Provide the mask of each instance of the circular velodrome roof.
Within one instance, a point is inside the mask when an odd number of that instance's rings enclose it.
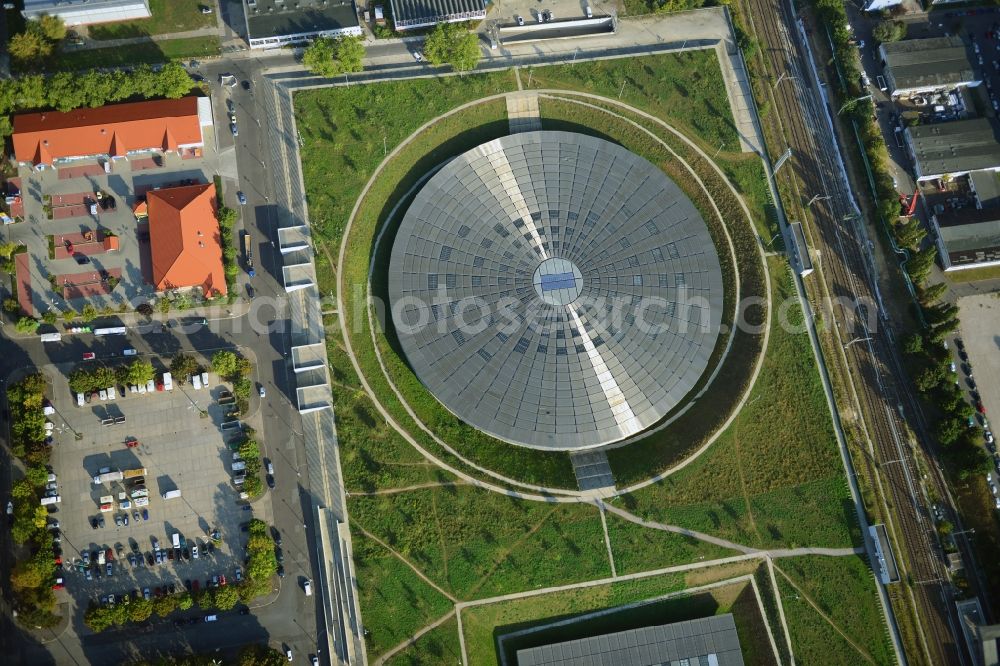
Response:
[[[717,339],[723,306],[723,286],[717,252],[704,221],[687,196],[655,166],[618,145],[581,134],[547,131],[515,134],[478,146],[448,163],[424,185],[409,208],[396,235],[391,255],[389,292],[395,329],[412,369],[429,390],[459,418],[500,439],[527,447],[566,450],[591,448],[619,441],[656,423],[686,396],[705,369]]]

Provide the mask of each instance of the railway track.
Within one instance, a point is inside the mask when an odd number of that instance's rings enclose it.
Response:
[[[847,365],[870,444],[868,455],[855,456],[855,465],[861,465],[868,479],[882,481],[874,490],[884,496],[888,527],[896,536],[896,555],[911,583],[921,645],[907,645],[910,660],[937,664],[964,663],[964,652],[956,646],[957,629],[939,548],[923,499],[917,471],[900,412],[904,409],[897,382],[906,382],[889,325],[879,306],[875,268],[869,256],[864,230],[858,221],[849,188],[840,175],[836,146],[828,129],[818,81],[799,48],[797,19],[784,0],[743,0],[744,13],[756,34],[769,75],[772,100],[782,136],[792,150],[792,157],[783,168],[796,170],[802,189],[792,179],[792,188],[800,199],[785,208],[791,218],[803,212],[801,203],[812,197],[825,197],[812,207],[813,223],[807,229],[813,249],[818,251],[826,294],[832,299],[830,314],[842,328],[833,333],[837,344],[843,345]],[[915,406],[908,394],[905,399],[912,412]],[[771,146],[779,153],[785,146]]]

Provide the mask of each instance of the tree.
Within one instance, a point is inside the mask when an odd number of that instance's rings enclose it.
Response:
[[[282,664],[287,663],[286,657],[277,650],[271,647],[260,644],[251,644],[242,648],[237,657],[237,666],[282,666]]]
[[[39,321],[31,317],[21,317],[16,324],[15,328],[18,333],[27,334],[35,333],[40,324]]]
[[[41,33],[43,37],[51,42],[58,42],[62,40],[66,37],[66,27],[62,19],[58,16],[46,14],[42,14],[37,21],[29,24],[29,29],[36,30]]]
[[[157,88],[161,95],[168,98],[178,98],[182,97],[190,92],[194,84],[190,76],[181,64],[176,62],[171,62],[164,66],[157,76]]]
[[[129,612],[129,620],[133,622],[142,622],[150,618],[153,612],[153,602],[141,597],[132,601],[129,605],[128,614]]]
[[[145,384],[150,380],[154,378],[154,370],[152,364],[147,360],[137,359],[127,366],[126,383],[138,385],[139,384]]]
[[[181,353],[174,356],[171,361],[170,368],[171,373],[180,377],[185,377],[189,376],[197,371],[199,366],[196,360],[192,357],[186,354]]]
[[[10,241],[12,242],[0,242],[0,257],[8,259],[12,256],[15,251],[19,248],[21,244],[16,242]]]
[[[218,609],[224,611],[231,610],[239,601],[239,593],[235,586],[231,585],[227,585],[215,589],[213,593],[213,603]]]
[[[17,313],[20,309],[20,305],[17,299],[13,298],[8,298],[3,300],[3,309],[10,313]]]
[[[83,308],[81,314],[81,318],[83,322],[88,323],[92,321],[97,318],[98,312],[95,306],[88,303]]]
[[[212,368],[214,372],[222,377],[227,378],[231,377],[236,374],[237,362],[237,356],[234,352],[226,350],[220,350],[213,355],[212,360]]]
[[[955,442],[959,437],[965,425],[958,418],[946,418],[939,421],[934,428],[935,434],[941,444],[947,446]]]
[[[934,303],[944,296],[948,289],[948,284],[945,282],[938,282],[918,289],[918,295],[921,302],[925,306]]]
[[[114,623],[114,616],[110,609],[104,606],[99,606],[92,603],[84,615],[84,624],[94,632],[101,632],[111,627]]]
[[[905,336],[902,341],[902,346],[905,353],[910,354],[919,354],[923,349],[923,338],[918,334],[912,333]]]
[[[175,596],[167,595],[157,598],[153,602],[153,610],[159,617],[165,617],[177,609],[178,601]]]
[[[344,73],[357,72],[362,70],[365,51],[362,38],[348,36],[336,39],[324,37],[316,38],[303,53],[302,62],[312,73],[326,77],[333,77]]]
[[[906,25],[901,21],[895,21],[885,20],[877,24],[873,30],[873,36],[876,41],[882,43],[900,41],[906,34]]]
[[[436,65],[450,64],[456,71],[467,71],[473,69],[481,58],[481,53],[477,36],[456,23],[439,23],[428,36],[425,42],[424,53],[430,63]]]
[[[95,383],[98,388],[104,388],[112,386],[117,380],[117,376],[115,370],[106,366],[102,366],[95,369],[93,373]]]
[[[53,47],[39,31],[28,30],[15,35],[9,40],[8,51],[13,59],[22,63],[38,64],[40,60],[51,55]]]
[[[192,597],[190,593],[185,591],[177,596],[177,602],[179,610],[188,610],[192,607],[194,602]]]
[[[63,320],[66,322],[70,322],[77,318],[79,315],[74,309],[70,308],[62,313]]]
[[[27,469],[25,473],[25,478],[34,488],[41,488],[46,484],[48,476],[48,470],[42,466],[32,466]]]
[[[236,211],[231,208],[223,206],[218,210],[217,218],[221,226],[230,229],[232,229],[238,217]]]

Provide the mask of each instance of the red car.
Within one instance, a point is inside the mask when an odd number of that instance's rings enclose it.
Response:
[[[977,405],[977,409],[979,413],[984,415],[986,414],[986,410],[983,404],[982,403],[978,403]]]
[[[133,438],[130,438],[126,440],[125,444],[127,448],[134,448],[139,446],[139,441],[138,441]]]
[[[83,360],[93,360],[96,358],[96,354],[93,352],[85,352],[83,355]]]
[[[226,578],[224,575],[220,575],[219,578],[219,585],[224,587],[227,583]]]
[[[112,549],[108,548],[106,551],[106,559],[109,561],[114,561],[114,554]]]

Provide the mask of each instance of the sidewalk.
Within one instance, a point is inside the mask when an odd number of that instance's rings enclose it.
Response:
[[[151,42],[213,36],[219,36],[219,30],[216,26],[202,28],[188,31],[110,40],[97,40],[86,38],[83,45],[75,45],[65,44],[62,48],[65,53],[70,53],[87,50],[118,47]]]

